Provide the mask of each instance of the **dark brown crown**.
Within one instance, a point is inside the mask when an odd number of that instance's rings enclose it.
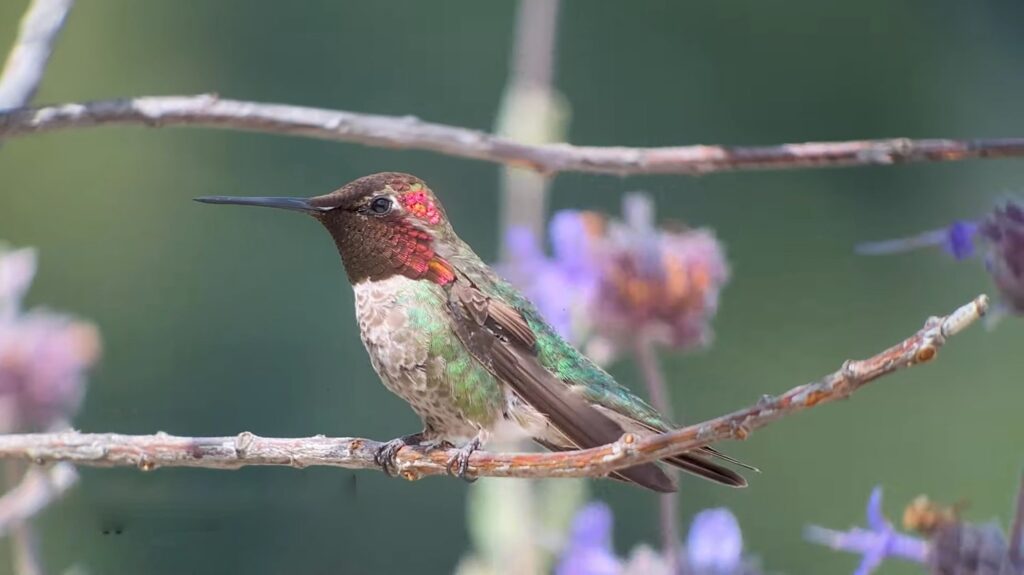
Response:
[[[389,190],[399,194],[407,190],[414,184],[418,184],[426,188],[425,182],[415,176],[408,174],[396,172],[383,172],[365,176],[355,180],[328,194],[310,198],[309,203],[317,207],[330,208],[343,208],[356,206],[378,193]]]

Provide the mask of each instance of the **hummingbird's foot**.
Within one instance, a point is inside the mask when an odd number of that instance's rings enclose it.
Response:
[[[447,472],[451,475],[471,483],[476,481],[477,477],[471,477],[467,475],[470,457],[472,453],[479,449],[483,443],[484,439],[484,433],[482,432],[465,445],[457,450],[456,454],[451,457],[447,463]]]
[[[374,461],[382,470],[388,476],[394,477],[398,474],[396,458],[400,449],[406,446],[413,446],[421,444],[425,439],[423,431],[393,439],[381,445],[378,449],[374,456]]]

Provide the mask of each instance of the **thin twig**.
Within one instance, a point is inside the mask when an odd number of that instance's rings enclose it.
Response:
[[[36,92],[41,81],[55,42],[73,5],[74,0],[33,0],[22,19],[17,39],[7,58],[0,80],[0,110],[23,107],[28,104]]]
[[[1024,474],[1022,474],[1019,483],[1015,511],[1010,530],[1009,553],[1010,560],[1013,565],[1018,568],[1024,567],[1024,557],[1022,557],[1022,547],[1024,547]]]
[[[33,468],[24,474],[20,482],[0,497],[0,537],[7,535],[15,525],[33,517],[45,508],[54,500],[59,498],[78,482],[78,474],[74,466],[69,463],[59,463],[49,468]]]
[[[33,525],[27,521],[17,520],[10,527],[10,538],[12,566],[14,575],[43,575],[42,558],[39,553],[38,534]],[[4,464],[5,485],[9,490],[18,485],[31,469],[26,466],[24,462],[15,460],[6,460]]]
[[[668,384],[657,356],[654,341],[638,333],[635,339],[634,356],[648,391],[651,404],[670,421],[676,421],[673,406],[669,398]]]
[[[0,497],[0,536],[11,536],[13,571],[16,575],[43,575],[45,571],[43,557],[40,551],[39,534],[30,519],[61,496],[77,482],[78,474],[74,466],[65,462],[58,463],[50,469],[25,468],[21,461],[7,460],[5,468],[9,481],[13,486]]]
[[[412,116],[384,116],[297,106],[228,100],[212,95],[141,97],[137,98],[66,104],[0,113],[0,138],[69,129],[121,124],[149,126],[196,126],[300,136],[383,147],[428,150],[452,156],[527,167],[549,174],[567,171],[619,174],[702,174],[725,171],[878,165],[908,162],[941,161],[1024,156],[1024,138],[958,140],[936,139],[913,140],[904,138],[834,142],[818,142],[756,147],[707,146],[702,145],[648,148],[576,146],[568,144],[524,144],[479,131],[426,122]]]
[[[932,360],[946,340],[977,321],[988,309],[988,297],[980,296],[945,317],[932,317],[919,332],[866,360],[847,360],[840,370],[817,381],[796,387],[776,397],[764,396],[754,405],[707,421],[662,434],[640,437],[628,434],[612,444],[590,449],[555,453],[500,453],[478,452],[471,455],[468,473],[477,476],[512,477],[597,477],[622,468],[658,460],[726,439],[745,439],[754,430],[782,418],[810,408],[845,398],[877,378]],[[42,463],[62,461],[95,467],[136,466],[145,471],[161,467],[196,467],[216,469],[235,469],[253,464],[298,467],[331,466],[355,469],[379,469],[373,458],[381,443],[367,439],[314,437],[285,439],[263,438],[244,431],[236,437],[179,437],[161,433],[145,436],[69,432],[0,436],[0,458],[20,458]],[[456,452],[442,449],[405,448],[398,453],[397,468],[406,479],[445,474],[447,461]]]
[[[678,421],[674,415],[666,378],[664,372],[658,359],[654,341],[643,334],[638,334],[635,340],[634,356],[643,377],[652,405],[670,421]],[[659,520],[662,539],[662,549],[666,560],[669,573],[679,573],[679,556],[678,552],[680,527],[678,514],[679,496],[677,491],[659,495]],[[674,478],[679,475],[673,470],[668,470]]]

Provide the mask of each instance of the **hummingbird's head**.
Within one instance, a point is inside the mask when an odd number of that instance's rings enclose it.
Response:
[[[446,284],[454,279],[452,268],[438,251],[445,252],[444,243],[454,240],[454,234],[441,204],[422,180],[409,174],[388,172],[374,174],[357,179],[330,193],[310,198],[274,197],[240,197],[220,196],[196,198],[198,202],[209,203],[249,205],[280,208],[307,213],[323,224],[335,241],[352,284],[368,280],[375,281],[399,275]]]

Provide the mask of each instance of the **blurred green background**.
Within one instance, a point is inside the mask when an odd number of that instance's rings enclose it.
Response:
[[[352,296],[331,242],[313,221],[280,212],[203,207],[189,199],[206,194],[315,195],[370,172],[410,171],[432,183],[462,236],[487,260],[497,257],[498,166],[420,152],[394,151],[283,137],[193,129],[102,128],[15,139],[0,148],[0,239],[41,249],[41,268],[30,301],[73,311],[99,323],[106,350],[75,425],[85,431],[219,435],[248,430],[265,436],[354,435],[385,439],[419,429],[414,415],[376,381],[354,325]],[[556,82],[572,105],[571,142],[591,144],[656,145],[695,143],[750,144],[897,136],[962,138],[1024,135],[1022,3],[1013,1],[667,2],[602,3],[567,0],[563,7]],[[955,218],[978,216],[1021,186],[1019,161],[983,161],[870,168],[712,175],[703,178],[560,175],[553,181],[552,206],[618,211],[622,191],[646,189],[656,198],[659,216],[714,227],[726,244],[735,274],[722,299],[714,347],[693,356],[666,356],[677,410],[689,420],[715,415],[835,370],[845,358],[870,354],[915,331],[929,314],[944,313],[992,286],[978,262],[956,263],[937,252],[885,258],[856,257],[852,244],[938,227]],[[511,1],[258,2],[241,0],[208,2],[106,0],[75,6],[36,102],[214,91],[229,97],[394,114],[489,130],[504,86],[515,6]],[[898,374],[844,402],[779,422],[726,450],[764,470],[745,491],[684,479],[681,514],[725,504],[739,516],[748,546],[772,572],[850,573],[857,560],[802,541],[806,523],[840,527],[860,522],[871,486],[886,487],[886,512],[897,521],[903,504],[921,492],[943,501],[969,500],[968,518],[1007,520],[1024,456],[1020,354],[1024,324],[1010,319],[991,332],[975,328],[942,352],[939,363]],[[449,572],[467,548],[464,483],[440,478],[410,484],[370,472],[248,468],[240,471],[85,469],[80,487],[41,518],[47,564],[56,571],[77,562],[94,573],[294,573]],[[594,482],[593,493],[614,507],[618,549],[657,539],[655,497],[611,482]],[[0,47],[12,42],[25,0],[0,2]],[[633,366],[623,361],[611,370],[626,383],[637,383]],[[899,564],[883,566],[882,573],[918,572]]]

